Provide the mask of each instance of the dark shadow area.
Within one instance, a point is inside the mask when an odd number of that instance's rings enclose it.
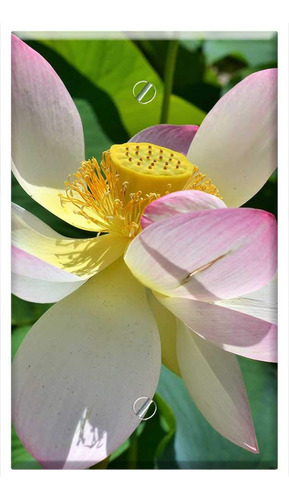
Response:
[[[162,427],[160,414],[158,410],[153,418],[145,422],[144,428],[139,436],[138,428],[130,437],[130,447],[118,457],[109,463],[108,469],[127,469],[131,468],[138,469],[178,469],[174,445],[174,438],[173,436],[166,446],[164,452],[158,455],[156,451],[160,443],[167,435]]]

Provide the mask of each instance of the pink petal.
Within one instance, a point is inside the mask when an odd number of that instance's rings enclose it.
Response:
[[[82,228],[95,231],[95,228],[88,224],[85,218],[75,214],[73,205],[67,204],[63,208],[60,202],[59,193],[65,194],[65,185],[68,175],[76,171],[84,159],[84,140],[81,120],[75,104],[64,85],[54,70],[43,57],[18,38],[12,34],[12,150],[13,170],[18,181],[30,196],[54,214],[70,223]]]
[[[179,323],[177,339],[177,349],[179,365],[183,379],[192,398],[201,412],[210,424],[222,435],[234,443],[254,453],[258,453],[258,447],[246,392],[241,372],[235,356],[220,349],[207,342],[196,335],[190,333],[184,325]]]
[[[132,137],[129,142],[146,142],[171,149],[186,155],[193,139],[199,127],[195,125],[170,125],[163,124],[152,126],[141,131]]]
[[[166,295],[193,298],[206,301],[213,301],[241,296],[265,286],[274,275],[276,270],[276,222],[273,215],[265,211],[244,208],[240,209],[225,208],[221,210],[206,210],[183,214],[151,224],[132,241],[125,255],[125,261],[135,276],[147,287]]]
[[[24,300],[39,303],[52,303],[62,299],[84,284],[86,280],[84,280],[75,275],[60,269],[37,258],[13,246],[12,247],[11,265],[12,271],[12,278],[11,283],[12,293]]]
[[[151,203],[147,206],[141,219],[142,228],[145,228],[152,223],[183,213],[201,210],[221,208],[225,208],[226,206],[223,201],[214,196],[198,190],[190,190],[184,191],[174,192],[158,199]]]
[[[221,98],[203,121],[189,149],[187,156],[189,160],[208,176],[219,190],[227,206],[239,206],[243,204],[256,194],[270,177],[277,165],[277,69],[269,69],[251,74],[234,87]]]
[[[161,303],[165,307],[184,323],[193,331],[208,341],[212,342],[218,347],[227,351],[253,359],[268,362],[277,362],[277,329],[276,325],[253,316],[229,309],[213,304],[185,298],[166,297],[157,293],[156,296]]]

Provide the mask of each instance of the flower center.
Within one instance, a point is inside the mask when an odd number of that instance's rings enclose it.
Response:
[[[78,171],[70,176],[65,184],[66,188],[66,196],[60,195],[61,204],[72,203],[75,207],[75,213],[84,216],[88,222],[93,224],[98,232],[116,233],[131,238],[135,237],[140,231],[140,218],[146,206],[154,200],[171,192],[186,189],[198,189],[219,196],[219,192],[209,179],[204,181],[206,175],[199,172],[198,168],[189,162],[185,156],[169,149],[146,143],[127,143],[120,145],[115,145],[103,153],[101,165],[94,159],[83,162]]]

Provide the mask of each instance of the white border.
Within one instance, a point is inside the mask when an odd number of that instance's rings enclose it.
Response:
[[[286,10],[278,0],[267,5],[265,1],[245,1],[236,4],[232,2],[204,2],[199,5],[179,0],[169,7],[167,2],[157,4],[156,0],[151,0],[141,3],[123,1],[116,4],[83,0],[73,6],[71,2],[50,1],[45,3],[28,1],[22,2],[15,1],[3,11],[1,33],[1,212],[1,227],[3,232],[1,240],[1,300],[2,304],[1,325],[1,469],[0,487],[4,498],[45,499],[67,497],[80,500],[87,495],[99,498],[102,494],[107,499],[119,497],[143,499],[150,495],[154,498],[173,498],[180,495],[193,497],[199,495],[203,498],[216,497],[239,499],[258,497],[264,499],[283,498],[288,486],[288,269],[288,70],[288,31]],[[279,466],[277,471],[239,471],[198,470],[173,471],[11,471],[10,466],[10,396],[11,392],[10,369],[10,298],[9,294],[10,272],[10,224],[9,215],[10,195],[10,106],[10,31],[120,31],[120,27],[124,31],[190,31],[206,32],[227,31],[278,31],[279,39],[279,256],[279,409]]]

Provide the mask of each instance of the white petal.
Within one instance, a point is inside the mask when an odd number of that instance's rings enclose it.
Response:
[[[207,175],[219,190],[222,197],[227,206],[237,207],[243,204],[256,194],[266,182],[277,166],[277,69],[269,69],[251,74],[234,87],[221,98],[205,118],[194,138],[187,155],[189,161],[198,166],[201,172]]]
[[[236,356],[216,347],[188,330],[183,324],[178,323],[177,352],[181,373],[190,394],[198,408],[210,424],[222,435],[234,443],[254,453],[258,453],[258,447],[256,439],[245,387]]]
[[[161,348],[162,362],[165,366],[175,373],[180,376],[180,372],[178,364],[176,349],[176,338],[177,320],[174,314],[171,313],[168,309],[163,306],[159,300],[157,300],[151,291],[147,289],[147,295],[149,304],[151,309],[153,313],[157,324],[160,337],[161,344]]]
[[[160,368],[160,346],[157,328],[146,299],[145,290],[135,279],[120,259],[104,271],[91,279],[78,290],[55,305],[34,325],[17,352],[13,366],[13,419],[16,430],[25,447],[45,468],[87,468],[105,458],[126,440],[141,421],[132,408],[137,398],[145,396],[152,399],[157,386]]]
[[[193,331],[208,341],[227,351],[253,359],[270,362],[277,362],[277,330],[276,325],[258,318],[257,315],[250,315],[246,313],[237,311],[211,303],[196,300],[188,298],[170,297],[154,293],[161,304],[189,327]]]

